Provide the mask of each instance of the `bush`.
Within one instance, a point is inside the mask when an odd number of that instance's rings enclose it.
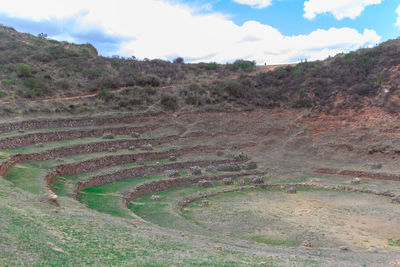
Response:
[[[223,89],[231,95],[236,97],[240,97],[244,95],[244,90],[242,84],[239,82],[234,80],[230,80],[223,83]]]
[[[97,95],[100,98],[106,100],[108,100],[112,98],[112,92],[109,91],[111,90],[104,88],[102,89],[101,89]]]
[[[43,88],[46,86],[40,78],[31,77],[23,81],[23,84],[27,87],[31,89],[39,88]]]
[[[178,57],[173,60],[174,63],[183,64],[184,63],[184,59],[182,57]]]
[[[17,73],[19,77],[30,77],[32,74],[32,70],[30,66],[26,64],[22,63],[21,63],[17,65]]]
[[[120,102],[119,100],[119,106],[122,107],[126,107],[127,106],[127,102],[125,100],[121,100]]]
[[[255,65],[255,61],[237,60],[230,66],[232,70],[236,70],[241,69],[245,71],[250,71],[254,69]]]
[[[91,69],[87,69],[85,73],[87,77],[91,80],[98,78],[102,75],[102,70],[97,68],[89,68]]]
[[[208,70],[216,70],[218,68],[218,64],[215,62],[210,62],[212,63],[207,63],[205,64],[205,68]]]
[[[56,82],[56,86],[64,90],[65,90],[69,89],[70,85],[68,81],[66,80],[61,80]]]
[[[160,80],[157,76],[153,75],[148,75],[144,77],[139,77],[136,82],[138,86],[144,86],[148,85],[150,86],[157,87],[161,85],[161,81]]]
[[[1,90],[0,91],[0,98],[2,98],[6,96],[7,95],[5,91]]]
[[[161,103],[166,109],[175,110],[176,110],[178,106],[178,102],[176,97],[169,94],[163,94],[161,97]]]

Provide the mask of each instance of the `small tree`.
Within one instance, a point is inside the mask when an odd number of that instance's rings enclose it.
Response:
[[[184,59],[182,57],[178,57],[173,60],[174,63],[183,64],[184,63]]]
[[[17,65],[17,73],[19,77],[30,77],[32,75],[32,71],[30,66],[26,64],[22,63],[21,63]]]

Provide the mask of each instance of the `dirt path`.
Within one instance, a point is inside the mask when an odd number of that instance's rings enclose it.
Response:
[[[73,94],[60,96],[43,98],[29,99],[8,99],[0,100],[0,104],[4,104],[17,102],[21,103],[28,102],[53,101],[71,100],[76,99],[80,99],[94,97],[100,92],[95,90],[94,92],[78,94]],[[257,66],[255,70],[249,73],[248,76],[254,76],[260,73],[272,71],[280,67],[283,67],[291,65],[296,65],[294,64],[284,64],[282,65],[275,65],[261,66]],[[180,83],[162,86],[157,89],[164,89],[174,87],[181,87],[190,85],[195,84],[199,85],[203,84],[207,84],[220,80],[218,79],[211,79],[199,82],[194,82]],[[120,92],[124,90],[129,87],[122,87],[111,91],[112,93],[116,93]],[[232,75],[225,78],[228,79],[237,79],[240,75]]]

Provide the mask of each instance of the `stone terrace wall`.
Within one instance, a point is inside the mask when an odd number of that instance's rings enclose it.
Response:
[[[62,157],[69,156],[94,153],[107,151],[111,148],[128,148],[131,146],[140,146],[146,144],[151,144],[155,146],[176,141],[181,137],[174,135],[172,136],[163,137],[148,139],[136,139],[128,140],[126,139],[105,141],[88,143],[56,148],[36,153],[22,154],[18,154],[11,156],[11,158],[0,165],[0,176],[4,176],[7,172],[10,167],[15,164],[20,162],[31,161],[41,161],[54,159]]]
[[[330,169],[326,169],[320,168],[322,169],[316,169],[315,172],[321,174],[333,174],[346,176],[361,177],[380,180],[385,180],[400,181],[400,176],[398,175],[389,174],[385,173],[377,173],[361,171],[343,170]]]
[[[7,123],[0,124],[0,134],[5,133],[24,130],[23,131],[29,130],[42,129],[63,128],[74,127],[78,127],[99,126],[117,124],[127,124],[131,123],[147,121],[151,118],[155,118],[156,115],[146,114],[139,114],[141,115],[136,115],[113,117],[82,118],[74,119],[63,119],[41,120],[32,120],[19,122]]]
[[[392,203],[394,198],[390,192],[379,192],[367,189],[361,189],[345,186],[327,186],[316,184],[301,183],[293,184],[268,184],[249,186],[245,186],[243,187],[226,189],[221,191],[209,192],[205,192],[201,194],[187,197],[178,202],[179,209],[181,211],[187,206],[191,203],[199,199],[207,197],[215,196],[221,194],[240,191],[244,190],[263,189],[284,189],[292,187],[297,188],[310,188],[324,190],[329,190],[349,192],[356,192],[360,193],[371,194],[379,196],[388,197],[392,198]],[[128,205],[130,201],[134,200],[127,201],[127,199],[124,199],[125,204]]]
[[[77,138],[97,137],[101,137],[105,133],[111,133],[117,135],[128,135],[134,132],[144,133],[158,128],[158,126],[146,126],[144,127],[129,127],[107,128],[101,129],[79,130],[58,131],[41,133],[35,133],[17,136],[9,137],[4,138],[0,139],[0,149],[11,149],[39,143],[52,142],[57,141],[79,139]]]
[[[191,153],[197,153],[197,154],[216,151],[217,150],[222,150],[223,147],[197,146],[177,150],[175,149],[166,151],[158,152],[150,152],[130,154],[116,155],[111,155],[99,158],[90,159],[85,161],[68,164],[62,164],[55,167],[54,170],[59,176],[75,174],[89,172],[109,166],[119,165],[132,163],[136,162],[137,159],[141,159],[145,161],[158,160],[167,158],[172,155],[179,157]]]
[[[146,176],[163,172],[163,171],[170,170],[187,169],[194,166],[205,167],[211,165],[216,165],[230,163],[235,162],[239,162],[236,160],[221,160],[215,161],[206,160],[202,161],[180,162],[157,165],[136,167],[128,169],[121,170],[113,173],[101,175],[94,176],[90,178],[84,182],[78,182],[74,194],[75,198],[79,191],[89,188],[96,187],[115,182],[123,180]],[[246,160],[239,160],[244,161]]]
[[[143,196],[153,194],[167,190],[180,187],[194,184],[202,180],[216,181],[231,177],[241,177],[253,175],[261,175],[265,173],[254,172],[250,173],[228,174],[216,176],[189,177],[170,179],[160,180],[142,184],[138,186],[131,192],[124,192],[124,201],[127,206],[132,200],[138,199]]]

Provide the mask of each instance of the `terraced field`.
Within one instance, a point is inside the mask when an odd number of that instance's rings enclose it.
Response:
[[[315,127],[303,122],[296,113],[282,113],[271,110],[259,110],[251,112],[215,112],[168,114],[113,114],[90,118],[54,118],[0,123],[0,186],[2,231],[0,231],[0,265],[28,264],[33,265],[120,265],[179,266],[203,265],[208,266],[393,266],[400,257],[400,199],[399,169],[396,165],[398,154],[377,156],[364,151],[376,134],[352,144],[352,150],[343,155],[338,149],[349,136],[363,129],[363,125],[350,129],[340,129],[336,139],[332,139],[330,133],[314,134]],[[380,166],[372,163],[377,160],[381,161]],[[361,180],[352,180],[356,174]]]

